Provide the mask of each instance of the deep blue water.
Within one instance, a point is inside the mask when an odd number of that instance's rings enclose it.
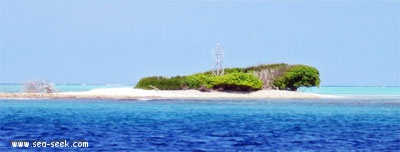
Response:
[[[51,99],[43,100],[2,100],[0,102],[0,120],[1,124],[0,133],[0,151],[19,151],[23,150],[36,151],[51,151],[55,150],[70,151],[208,151],[351,151],[400,151],[400,101],[396,99],[346,99],[334,100],[330,99],[318,100],[272,100],[222,101],[161,100],[151,101],[117,100],[76,100],[72,99],[58,100]],[[50,141],[64,139],[69,141],[84,140],[89,143],[89,148],[13,148],[9,140],[37,140]]]

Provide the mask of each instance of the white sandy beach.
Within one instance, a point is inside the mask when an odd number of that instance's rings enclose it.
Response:
[[[52,93],[46,94],[48,93],[0,93],[0,98],[93,98],[116,99],[174,99],[178,98],[183,99],[257,99],[280,98],[331,98],[336,96],[324,95],[290,91],[276,90],[262,90],[254,92],[248,93],[234,93],[211,91],[213,92],[202,92],[195,90],[181,90],[167,91],[147,90],[128,88],[106,88],[102,89],[96,89],[88,91],[80,92],[72,92]]]

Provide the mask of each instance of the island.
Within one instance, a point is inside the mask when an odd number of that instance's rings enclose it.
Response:
[[[115,88],[102,88],[79,92],[51,92],[48,84],[40,82],[39,84],[45,86],[40,88],[41,92],[21,93],[0,93],[0,98],[9,98],[13,99],[18,98],[68,98],[91,99],[129,99],[140,100],[163,99],[247,99],[294,98],[334,98],[335,96],[307,93],[296,90],[300,87],[308,87],[319,86],[320,82],[319,73],[317,69],[313,67],[304,65],[292,65],[282,63],[278,64],[266,64],[242,68],[226,68],[223,72],[217,75],[212,71],[203,72],[190,75],[169,77],[155,76],[145,77],[140,80],[135,87]],[[31,91],[34,85],[29,85]]]

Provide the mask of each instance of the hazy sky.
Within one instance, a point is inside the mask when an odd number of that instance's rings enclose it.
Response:
[[[319,69],[323,85],[369,86],[373,85],[384,86],[400,86],[400,4],[398,0],[347,1],[347,0],[277,1],[210,1],[141,1],[115,0],[111,1],[85,0],[44,0],[40,1],[30,0],[0,0],[0,83],[21,83],[31,80],[43,79],[56,83],[115,83],[134,84],[142,77],[156,75],[167,76],[182,75],[211,70],[211,52],[218,41],[225,50],[225,67],[242,67],[266,63],[308,64]]]

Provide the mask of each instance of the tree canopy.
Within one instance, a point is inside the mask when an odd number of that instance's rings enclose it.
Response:
[[[279,89],[296,91],[299,87],[306,87],[319,86],[320,82],[319,75],[319,73],[317,69],[309,66],[303,65],[293,65],[288,68],[288,70],[283,73],[283,76],[276,78],[274,82],[274,86],[278,87]]]

